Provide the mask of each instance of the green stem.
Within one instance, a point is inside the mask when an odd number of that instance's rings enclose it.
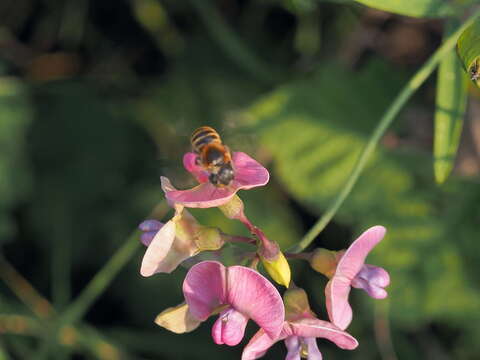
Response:
[[[410,98],[433,72],[443,57],[449,53],[454,47],[460,34],[480,16],[480,9],[473,13],[456,31],[446,38],[444,42],[429,59],[413,76],[398,95],[382,117],[373,132],[367,144],[360,155],[349,178],[346,182],[343,188],[322,216],[305,235],[300,242],[293,247],[289,252],[300,252],[310,245],[317,235],[321,232],[334,216],[352,190],[370,157],[378,144],[379,141],[396,116]]]
[[[268,84],[274,82],[275,76],[267,65],[255,56],[222,18],[218,12],[209,0],[190,0],[190,2],[199,14],[212,38],[219,44],[224,51],[237,65],[253,75],[254,77],[263,81]]]
[[[74,325],[77,321],[83,317],[90,307],[95,301],[105,290],[115,277],[133,256],[140,245],[139,237],[140,232],[136,229],[128,238],[121,248],[112,256],[106,264],[92,279],[87,285],[82,292],[67,308],[59,317],[54,326],[54,328],[48,340],[43,343],[36,353],[36,359],[43,359],[47,358],[57,336],[59,331],[66,325]],[[162,218],[169,209],[165,202],[161,202],[153,210],[149,218]]]

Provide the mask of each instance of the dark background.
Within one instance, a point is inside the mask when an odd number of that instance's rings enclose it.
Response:
[[[233,150],[248,152],[271,170],[269,186],[240,193],[250,218],[285,249],[300,239],[340,190],[371,131],[400,88],[440,44],[443,22],[403,17],[344,2],[259,0],[180,1],[134,0],[3,0],[0,4],[0,243],[3,257],[61,312],[125,241],[133,230],[163,198],[158,175],[167,175],[178,189],[195,184],[180,164],[184,152],[189,150],[189,135],[200,125],[214,126]],[[441,187],[434,184],[431,151],[435,80],[433,76],[402,112],[338,214],[316,240],[315,245],[337,250],[346,247],[365,228],[380,223],[388,228],[387,238],[373,252],[368,262],[387,268],[392,276],[389,301],[374,301],[358,290],[352,293],[354,320],[348,331],[361,342],[357,351],[344,351],[321,339],[318,344],[326,359],[395,359],[452,359],[476,359],[479,352],[480,289],[477,276],[479,263],[478,226],[480,218],[479,157],[479,91],[472,88],[463,137],[453,177]],[[216,346],[209,335],[212,319],[191,334],[175,335],[152,323],[159,311],[182,302],[181,285],[186,269],[142,279],[138,273],[143,249],[139,249],[85,316],[92,337],[85,345],[66,336],[50,354],[50,358],[238,359],[242,347]],[[0,359],[34,358],[49,327],[45,325],[34,331],[24,327],[34,316],[4,281],[0,285]],[[303,262],[292,261],[293,280],[308,291],[311,305],[320,318],[326,319],[323,290],[327,281]],[[240,225],[224,218],[217,209],[192,212],[205,224],[221,227],[224,232],[246,234]],[[276,359],[285,355],[284,344],[277,344],[265,358]],[[248,329],[249,336],[256,330],[252,323]],[[12,322],[18,314],[21,323]]]

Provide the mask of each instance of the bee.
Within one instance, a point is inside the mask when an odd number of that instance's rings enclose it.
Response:
[[[228,147],[222,143],[220,136],[216,130],[206,125],[195,130],[191,137],[192,151],[198,155],[197,163],[210,173],[209,180],[213,185],[220,187],[229,185],[234,178],[234,170],[232,164],[232,159],[230,151]]]

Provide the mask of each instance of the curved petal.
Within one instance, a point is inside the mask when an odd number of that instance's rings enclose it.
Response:
[[[300,339],[296,336],[290,336],[285,339],[285,345],[287,348],[288,352],[286,356],[285,360],[300,360],[300,356],[301,344]]]
[[[158,231],[149,231],[142,234],[141,233],[140,239],[141,243],[146,246],[148,247],[150,245]]]
[[[234,152],[232,158],[235,171],[235,176],[234,180],[235,186],[241,189],[249,189],[255,187],[262,186],[267,184],[269,180],[269,174],[268,170],[255,160],[246,154],[242,152]]]
[[[193,176],[194,175],[198,182],[203,183],[209,181],[208,176],[209,178],[208,172],[204,170],[201,166],[197,164],[197,161],[198,155],[192,152],[189,152],[184,155],[183,160],[183,164],[186,170],[190,172]]]
[[[228,268],[227,277],[227,303],[257,323],[270,337],[275,338],[279,335],[282,329],[285,315],[282,299],[276,288],[264,277],[253,269],[240,266],[233,266]]]
[[[239,344],[243,338],[248,319],[247,317],[232,308],[228,308],[230,309],[225,310],[220,313],[219,317],[214,324],[212,328],[212,336],[215,343],[219,345],[224,344],[231,346],[234,346]]]
[[[327,311],[329,316],[330,321],[341,329],[346,329],[352,320],[352,310],[348,302],[348,298],[350,290],[350,281],[343,277],[333,277],[327,284],[325,290]]]
[[[269,348],[277,341],[282,339],[277,339],[275,340],[268,336],[263,329],[260,329],[250,340],[244,349],[242,353],[241,360],[252,360],[257,359],[263,357]]]
[[[307,347],[308,356],[308,360],[322,360],[322,355],[318,348],[316,340],[316,338],[305,338],[304,341],[306,343]]]
[[[269,173],[263,166],[243,152],[234,152],[232,158],[235,175],[234,179],[230,185],[223,187],[218,187],[204,180],[203,175],[198,175],[198,165],[192,163],[192,155],[186,154],[184,158],[184,164],[188,171],[194,172],[195,176],[200,176],[201,184],[191,189],[183,190],[169,189],[163,185],[164,181],[162,178],[162,187],[166,193],[166,197],[169,203],[174,203],[193,208],[204,208],[217,207],[225,204],[230,201],[238,190],[247,189],[265,185],[269,179]]]
[[[390,277],[387,271],[380,267],[375,266],[367,264],[365,264],[357,275],[352,281],[351,285],[356,288],[360,288],[364,290],[373,298],[377,299],[381,299],[386,298],[388,294],[384,288],[389,285],[390,281]]]
[[[190,311],[193,316],[202,321],[206,319],[210,316],[214,309],[221,305],[226,303],[226,269],[221,263],[213,261],[204,261],[193,266],[186,275],[183,285],[183,291],[186,302],[189,306]]]
[[[170,191],[166,193],[166,197],[169,202],[180,204],[187,207],[194,208],[204,208],[217,207],[226,204],[235,194],[238,189],[231,186],[225,187],[217,187],[208,182],[199,185],[191,189],[185,190]]]
[[[161,222],[153,219],[149,219],[144,221],[137,227],[143,232],[158,231],[164,225]]]
[[[342,257],[339,262],[334,276],[343,276],[351,281],[361,269],[369,252],[382,240],[387,230],[382,226],[375,226],[370,228],[360,235],[350,246]]]
[[[317,319],[306,318],[289,323],[295,335],[306,338],[324,338],[335,343],[339,348],[351,350],[354,349],[358,346],[357,340],[351,335],[328,322]]]
[[[168,330],[173,332],[179,334],[190,332],[196,329],[200,325],[200,321],[193,317],[190,313],[187,304],[183,303],[173,307],[167,308],[158,315],[155,320],[156,324],[167,329]]]
[[[140,271],[141,275],[147,277],[152,275],[158,272],[158,266],[167,255],[171,247],[175,237],[175,230],[176,226],[174,221],[170,220],[159,230],[148,247],[143,258]]]

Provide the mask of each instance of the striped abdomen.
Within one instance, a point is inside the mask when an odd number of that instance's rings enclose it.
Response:
[[[206,145],[215,143],[221,145],[222,143],[221,139],[219,135],[216,130],[212,128],[207,126],[203,126],[194,131],[191,137],[192,148],[195,153],[200,154],[202,150]]]

